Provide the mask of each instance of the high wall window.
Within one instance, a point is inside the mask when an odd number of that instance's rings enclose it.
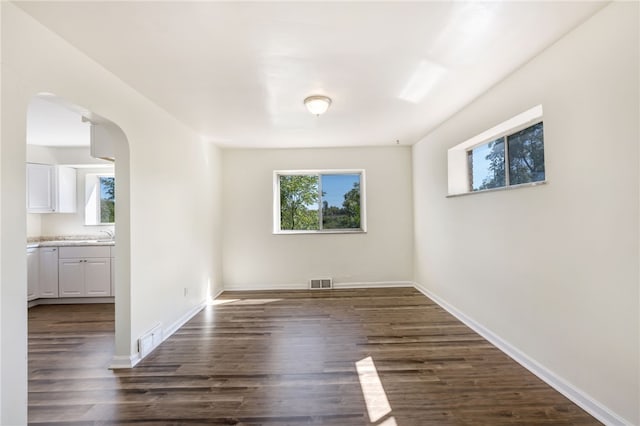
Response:
[[[538,105],[487,130],[448,150],[448,195],[457,195],[488,190],[544,183],[546,178],[545,165],[543,121],[542,106]]]
[[[541,181],[545,181],[544,152],[543,123],[540,122],[524,129],[496,139],[468,150],[470,189],[475,191]]]
[[[321,171],[274,171],[274,233],[364,232],[366,228],[364,194],[364,170],[325,170]]]

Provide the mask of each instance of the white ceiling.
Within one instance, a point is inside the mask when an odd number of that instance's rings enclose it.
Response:
[[[86,146],[90,146],[90,124],[87,122],[83,122],[81,114],[73,111],[49,100],[45,97],[34,97],[29,104],[27,114],[27,144],[43,146],[68,147]]]
[[[207,139],[224,146],[253,147],[309,147],[379,145],[415,143],[430,130],[604,6],[602,2],[355,2],[351,3],[329,2],[81,2],[29,1],[16,4]],[[325,94],[334,100],[327,114],[316,118],[305,110],[302,100],[310,94]]]

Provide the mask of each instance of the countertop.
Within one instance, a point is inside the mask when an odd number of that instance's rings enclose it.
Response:
[[[108,238],[102,238],[94,236],[88,236],[86,237],[53,237],[31,238],[27,239],[27,248],[48,247],[83,246],[114,246],[115,243],[114,239]]]

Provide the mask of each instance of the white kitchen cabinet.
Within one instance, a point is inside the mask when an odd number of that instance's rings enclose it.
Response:
[[[41,164],[27,163],[27,212],[32,213],[73,213],[77,211],[76,190],[76,169],[69,167]]]
[[[115,161],[115,155],[114,136],[110,133],[109,128],[99,124],[92,124],[91,126],[90,149],[90,155],[95,158],[99,158],[110,161]]]
[[[84,286],[85,281],[84,266],[84,259],[59,259],[59,297],[82,297],[85,295]]]
[[[39,275],[39,248],[27,248],[27,299],[28,301],[36,299],[38,297]]]
[[[111,265],[110,258],[85,259],[85,295],[89,297],[96,297],[111,296]]]
[[[110,284],[111,290],[111,295],[115,297],[115,247],[112,246],[110,250],[111,273],[111,280]]]
[[[54,187],[55,183],[55,169],[53,165],[27,163],[27,176],[26,180],[27,192],[27,211],[30,213],[50,213],[55,211]]]
[[[75,213],[77,210],[77,193],[76,189],[77,175],[76,169],[70,167],[56,166],[56,203],[55,212],[60,213]]]
[[[110,285],[111,291],[111,295],[115,297],[115,262],[114,258],[111,258],[111,280]]]
[[[38,297],[43,298],[55,298],[59,297],[58,274],[58,247],[39,247],[39,286]]]
[[[77,247],[60,247],[59,256],[59,297],[98,297],[111,296],[111,269],[110,248],[107,246],[79,246]]]

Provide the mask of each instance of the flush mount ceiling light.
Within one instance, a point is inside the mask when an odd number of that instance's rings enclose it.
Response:
[[[304,99],[304,103],[308,110],[314,115],[318,116],[326,112],[332,102],[330,98],[326,96],[320,95],[313,95]]]

